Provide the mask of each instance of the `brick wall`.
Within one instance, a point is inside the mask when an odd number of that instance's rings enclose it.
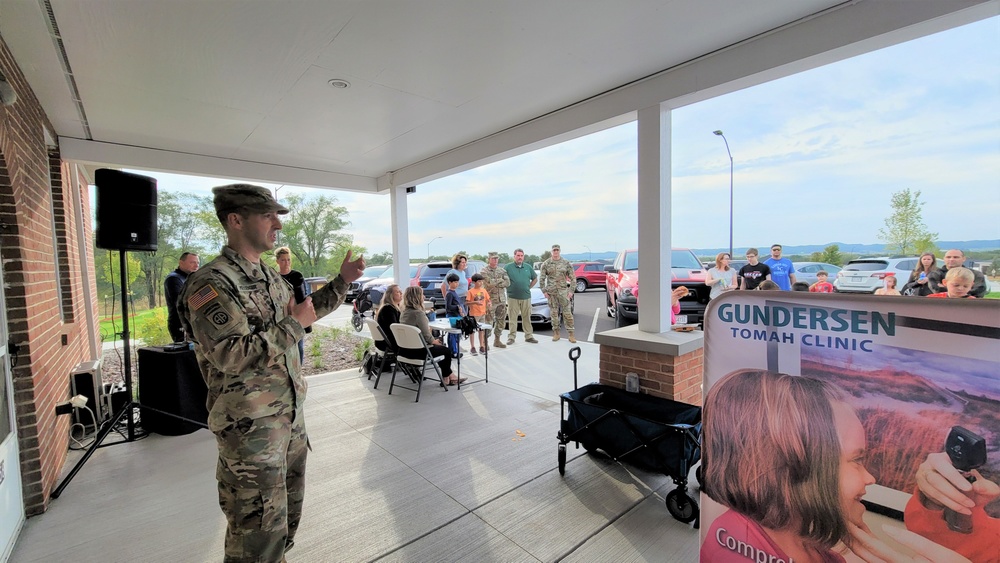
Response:
[[[55,417],[55,405],[69,398],[69,373],[79,362],[91,360],[86,321],[85,299],[88,294],[96,311],[96,288],[92,280],[88,291],[84,292],[82,268],[94,269],[90,250],[81,258],[76,218],[77,208],[84,219],[84,238],[91,241],[88,185],[84,182],[73,182],[71,165],[61,163],[57,146],[48,146],[45,138],[56,139],[55,131],[0,35],[0,69],[17,94],[17,103],[0,109],[0,249],[2,256],[8,339],[19,347],[12,372],[16,418],[26,513],[30,516],[44,511],[66,459],[70,416]]]
[[[638,374],[640,383],[640,392],[651,395],[700,406],[702,402],[703,348],[679,356],[675,356],[635,350],[602,344],[600,348],[600,383],[618,388],[625,389],[626,374],[630,372]]]

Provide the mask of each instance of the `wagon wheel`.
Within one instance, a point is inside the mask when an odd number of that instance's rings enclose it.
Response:
[[[560,475],[565,475],[566,455],[566,445],[561,443],[558,446],[558,466]]]
[[[352,325],[356,332],[360,332],[364,325],[363,321],[363,317],[359,314],[355,312],[352,316]]]
[[[693,500],[684,492],[680,489],[674,489],[668,493],[665,501],[668,510],[675,519],[683,523],[690,523],[698,517],[699,513],[699,509]]]
[[[704,467],[703,463],[697,467],[696,472],[696,478],[699,484],[699,488],[704,488]]]

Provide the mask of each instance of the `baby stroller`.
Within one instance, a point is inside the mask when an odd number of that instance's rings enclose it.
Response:
[[[362,289],[353,302],[352,321],[352,325],[356,332],[363,330],[365,317],[369,317],[375,320],[376,312],[376,305],[381,302],[384,293],[386,288],[382,286],[376,286]]]

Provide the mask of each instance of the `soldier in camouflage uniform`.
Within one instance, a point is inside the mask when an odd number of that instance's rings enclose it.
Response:
[[[548,299],[553,329],[553,341],[558,341],[560,337],[560,312],[562,321],[568,331],[568,335],[570,343],[576,343],[574,331],[574,320],[570,305],[575,285],[575,277],[574,270],[569,261],[562,259],[560,255],[561,251],[560,245],[553,245],[551,257],[543,262],[539,269],[539,287]]]
[[[507,321],[507,295],[506,288],[510,286],[510,279],[505,269],[498,266],[499,257],[496,251],[488,253],[488,265],[479,272],[484,277],[484,285],[490,297],[493,306],[487,313],[485,321],[493,326],[492,332],[494,337],[493,347],[498,348],[507,348],[500,340],[503,327]]]
[[[352,261],[349,251],[337,278],[296,305],[292,287],[272,268],[259,259],[264,252],[272,249],[281,223],[277,216],[289,211],[275,201],[265,187],[242,184],[213,188],[215,209],[229,240],[218,257],[188,278],[178,302],[178,313],[187,332],[193,337],[198,364],[208,387],[208,426],[216,436],[219,453],[217,473],[220,506],[227,519],[225,561],[283,561],[285,551],[292,546],[302,511],[307,441],[303,413],[307,385],[301,374],[297,344],[308,326],[343,303],[350,282],[359,278],[364,268],[363,258]]]

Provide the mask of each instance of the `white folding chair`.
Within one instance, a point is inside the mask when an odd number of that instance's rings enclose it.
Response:
[[[381,376],[388,363],[394,363],[397,359],[396,351],[376,321],[372,319],[366,319],[365,322],[370,332],[374,342],[374,347],[373,351],[379,365],[374,387],[376,390]],[[372,374],[369,374],[368,380],[371,380]]]
[[[396,368],[412,371],[417,387],[413,388],[399,385],[403,388],[416,391],[416,398],[415,403],[419,401],[420,394],[428,363],[432,366],[437,374],[437,379],[446,392],[447,387],[437,363],[445,356],[434,357],[423,338],[420,330],[413,326],[396,323],[389,326],[396,341],[398,352],[392,374],[389,393],[390,395],[395,384]],[[403,355],[404,350],[418,353],[411,354],[422,359],[414,359],[408,358]]]

